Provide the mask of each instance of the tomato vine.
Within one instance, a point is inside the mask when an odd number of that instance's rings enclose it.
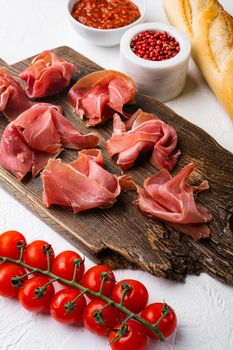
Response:
[[[162,343],[165,340],[163,335],[160,331],[158,327],[163,318],[167,317],[169,313],[169,309],[166,307],[166,303],[164,303],[163,313],[158,321],[154,324],[149,323],[138,315],[132,312],[123,305],[121,300],[120,304],[110,298],[105,296],[102,292],[102,287],[99,292],[97,292],[83,286],[75,281],[76,277],[76,273],[74,272],[73,280],[68,280],[58,276],[51,272],[50,265],[50,250],[48,249],[45,250],[45,254],[47,255],[48,263],[48,270],[42,270],[29,265],[22,261],[23,255],[24,245],[20,243],[19,247],[20,253],[20,258],[17,260],[8,257],[0,256],[1,264],[8,262],[16,264],[30,271],[29,273],[35,273],[43,275],[48,277],[52,279],[51,283],[55,281],[61,282],[67,285],[80,291],[82,295],[87,293],[91,295],[96,298],[103,300],[107,304],[113,306],[120,311],[126,314],[127,316],[126,320],[124,320],[116,338],[118,339],[125,334],[126,321],[134,319],[143,325],[155,334]],[[102,279],[106,279],[106,275],[104,273]],[[22,276],[17,279],[22,280]]]

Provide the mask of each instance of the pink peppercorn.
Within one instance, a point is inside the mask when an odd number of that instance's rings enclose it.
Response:
[[[170,35],[166,32],[157,32],[148,30],[144,32],[140,33],[131,40],[130,46],[133,52],[138,56],[144,59],[154,61],[161,61],[169,59],[176,56],[180,50],[180,46],[176,39]]]

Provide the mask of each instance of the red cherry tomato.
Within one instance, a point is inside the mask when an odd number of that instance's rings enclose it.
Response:
[[[96,292],[99,292],[101,286],[101,282],[102,282],[101,276],[105,275],[109,279],[104,282],[102,291],[103,295],[109,297],[111,294],[115,284],[115,276],[111,269],[104,265],[96,265],[88,270],[85,274],[83,278],[82,285],[87,288],[88,288]],[[95,297],[89,294],[88,295],[89,299],[94,299]]]
[[[123,305],[131,311],[135,313],[139,313],[144,309],[148,302],[148,292],[145,286],[140,282],[136,280],[126,279],[127,280],[123,280],[116,284],[112,292],[112,299],[118,303],[120,303],[124,292],[126,293],[125,296],[124,300]]]
[[[24,263],[25,263],[39,269],[43,270],[47,270],[48,266],[47,259],[47,257],[45,253],[45,249],[49,247],[50,245],[46,242],[42,240],[38,240],[34,241],[28,245],[27,246],[24,253],[23,258]],[[53,247],[50,247],[51,252],[50,259],[51,266],[54,260],[54,252],[52,248]]]
[[[80,291],[70,288],[66,288],[56,293],[53,298],[50,304],[50,312],[53,318],[57,321],[64,324],[68,325],[75,324],[81,321],[84,309],[86,305],[86,299],[82,294],[73,304],[72,301],[80,295]]]
[[[1,269],[8,264],[10,263],[5,262],[3,263],[1,259],[0,262],[0,269]]]
[[[55,293],[53,284],[49,284],[45,290],[45,292],[41,294],[42,295],[37,294],[38,289],[46,285],[49,281],[49,279],[45,277],[41,276],[37,276],[32,278],[25,282],[19,292],[18,297],[19,300],[22,306],[27,310],[31,312],[40,312],[45,310],[48,309],[50,304],[51,300]]]
[[[99,311],[104,307],[106,306],[106,302],[100,299],[94,299],[86,306],[84,310],[83,317],[84,326],[91,332],[95,333],[99,335],[106,335],[109,333],[110,329],[114,327],[119,321],[119,312],[115,307],[111,306],[112,305],[106,307],[101,314],[104,324],[102,323],[100,318],[98,316]]]
[[[169,336],[173,333],[175,329],[177,324],[177,320],[176,315],[174,311],[171,307],[167,305],[169,311],[169,315],[162,319],[162,320],[158,326],[158,328],[165,338]],[[147,321],[152,324],[154,324],[159,320],[162,315],[163,311],[164,303],[154,303],[149,305],[142,311],[141,317]],[[150,337],[154,339],[157,339],[157,337],[151,330],[147,329],[147,332]]]
[[[72,280],[73,278],[75,266],[74,262],[79,260],[80,265],[81,266],[77,268],[76,278],[76,282],[78,282],[82,279],[84,272],[85,267],[84,266],[83,260],[79,254],[73,251],[64,251],[57,255],[57,256],[53,263],[52,268],[52,272],[56,275],[60,277],[68,280]],[[66,284],[62,283],[60,283],[64,285]]]
[[[6,231],[0,235],[0,256],[3,256],[11,258],[17,260],[20,256],[20,252],[17,246],[19,244],[26,244],[26,240],[25,238],[20,232],[16,231]]]
[[[22,267],[12,263],[5,263],[0,270],[0,295],[4,297],[13,297],[17,296],[20,289],[18,286],[16,286],[12,285],[12,278],[16,276],[22,277],[26,274],[26,270]],[[24,281],[27,280],[27,276],[26,278],[25,276]]]
[[[118,333],[112,330],[109,336],[109,341],[112,350],[145,350],[147,346],[147,335],[145,329],[145,327],[136,321],[134,320],[129,320],[126,324],[126,328],[125,332],[126,332],[120,339],[114,342],[114,339],[117,337]],[[113,328],[115,329],[120,329],[122,324],[118,324],[118,325]]]

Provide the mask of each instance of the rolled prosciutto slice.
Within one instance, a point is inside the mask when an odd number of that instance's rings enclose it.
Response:
[[[152,150],[152,154],[150,161],[152,165],[159,169],[164,168],[171,171],[175,165],[181,153],[177,148],[177,135],[175,129],[158,118],[153,114],[143,112],[142,110],[138,110],[125,124],[117,113],[114,116],[112,138],[106,142],[106,148],[110,157],[116,155],[118,156],[117,161],[118,166],[124,171],[132,167],[140,153],[143,152]]]
[[[3,66],[0,70],[0,111],[7,117],[10,122],[19,116],[24,111],[32,106],[32,102],[28,98],[25,92],[22,88],[19,83],[14,80],[13,78],[7,71]]]
[[[149,217],[158,219],[166,223],[175,229],[186,234],[196,240],[208,237],[210,233],[210,229],[206,224],[212,221],[212,217],[204,207],[195,201],[195,194],[209,188],[207,181],[203,181],[199,186],[193,186],[186,182],[194,170],[195,166],[191,163],[185,167],[173,177],[170,174],[165,168],[155,175],[146,179],[144,183],[144,188],[137,186],[137,190],[139,195],[136,203],[143,214]]]
[[[50,96],[55,94],[61,91],[69,85],[72,76],[75,70],[74,65],[58,57],[51,51],[44,51],[39,55],[34,58],[28,68],[27,68],[22,72],[20,73],[19,77],[26,82],[26,91],[27,95],[31,98],[38,98]]]
[[[45,103],[39,103],[34,105],[29,109],[24,112],[14,121],[7,126],[2,137],[0,147],[0,163],[20,180],[24,178],[28,172],[32,172],[34,178],[44,167],[47,163],[48,159],[52,157],[57,157],[64,148],[80,149],[87,148],[92,148],[97,145],[99,140],[98,136],[94,134],[82,135],[72,123],[63,116],[61,107]]]
[[[95,72],[94,72],[77,81],[75,85],[69,90],[69,99],[77,114],[81,119],[85,116],[87,120],[86,125],[88,127],[102,124],[107,120],[112,118],[115,111],[123,114],[123,106],[128,103],[133,103],[136,91],[136,87],[134,82],[131,78],[124,74],[113,70],[104,70]]]
[[[61,159],[50,159],[47,165],[41,174],[43,186],[43,203],[48,208],[54,204],[72,208],[73,212],[76,213],[94,208],[107,208],[112,206],[115,202],[121,191],[119,180],[116,175],[112,174],[103,168],[103,158],[100,150],[90,150],[88,151],[80,151],[76,160],[68,164],[62,163]]]

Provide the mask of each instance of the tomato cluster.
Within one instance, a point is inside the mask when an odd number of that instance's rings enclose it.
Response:
[[[171,335],[175,330],[177,321],[175,311],[165,303],[154,303],[147,306],[149,297],[146,287],[138,280],[126,279],[117,283],[113,271],[105,265],[97,265],[91,268],[85,273],[84,261],[79,254],[73,251],[63,251],[55,257],[52,247],[45,241],[37,240],[27,245],[25,237],[17,231],[8,231],[0,235],[0,256],[6,257],[16,260],[20,260],[20,250],[23,250],[22,259],[23,263],[33,267],[34,271],[28,271],[17,263],[5,262],[0,262],[0,295],[6,297],[18,297],[19,301],[24,308],[31,312],[40,312],[49,310],[52,317],[57,321],[67,325],[76,324],[83,324],[90,331],[99,335],[108,335],[112,350],[146,350],[148,335],[153,339],[159,338],[152,330],[128,315],[127,309],[134,314],[140,314],[141,318],[150,324],[156,325],[158,330],[165,338]],[[58,277],[60,278],[59,282],[64,288],[56,293],[54,283]],[[74,288],[76,283],[80,283],[83,289]],[[47,275],[42,275],[39,270],[48,271]],[[115,307],[116,303],[121,305],[120,309]]]

